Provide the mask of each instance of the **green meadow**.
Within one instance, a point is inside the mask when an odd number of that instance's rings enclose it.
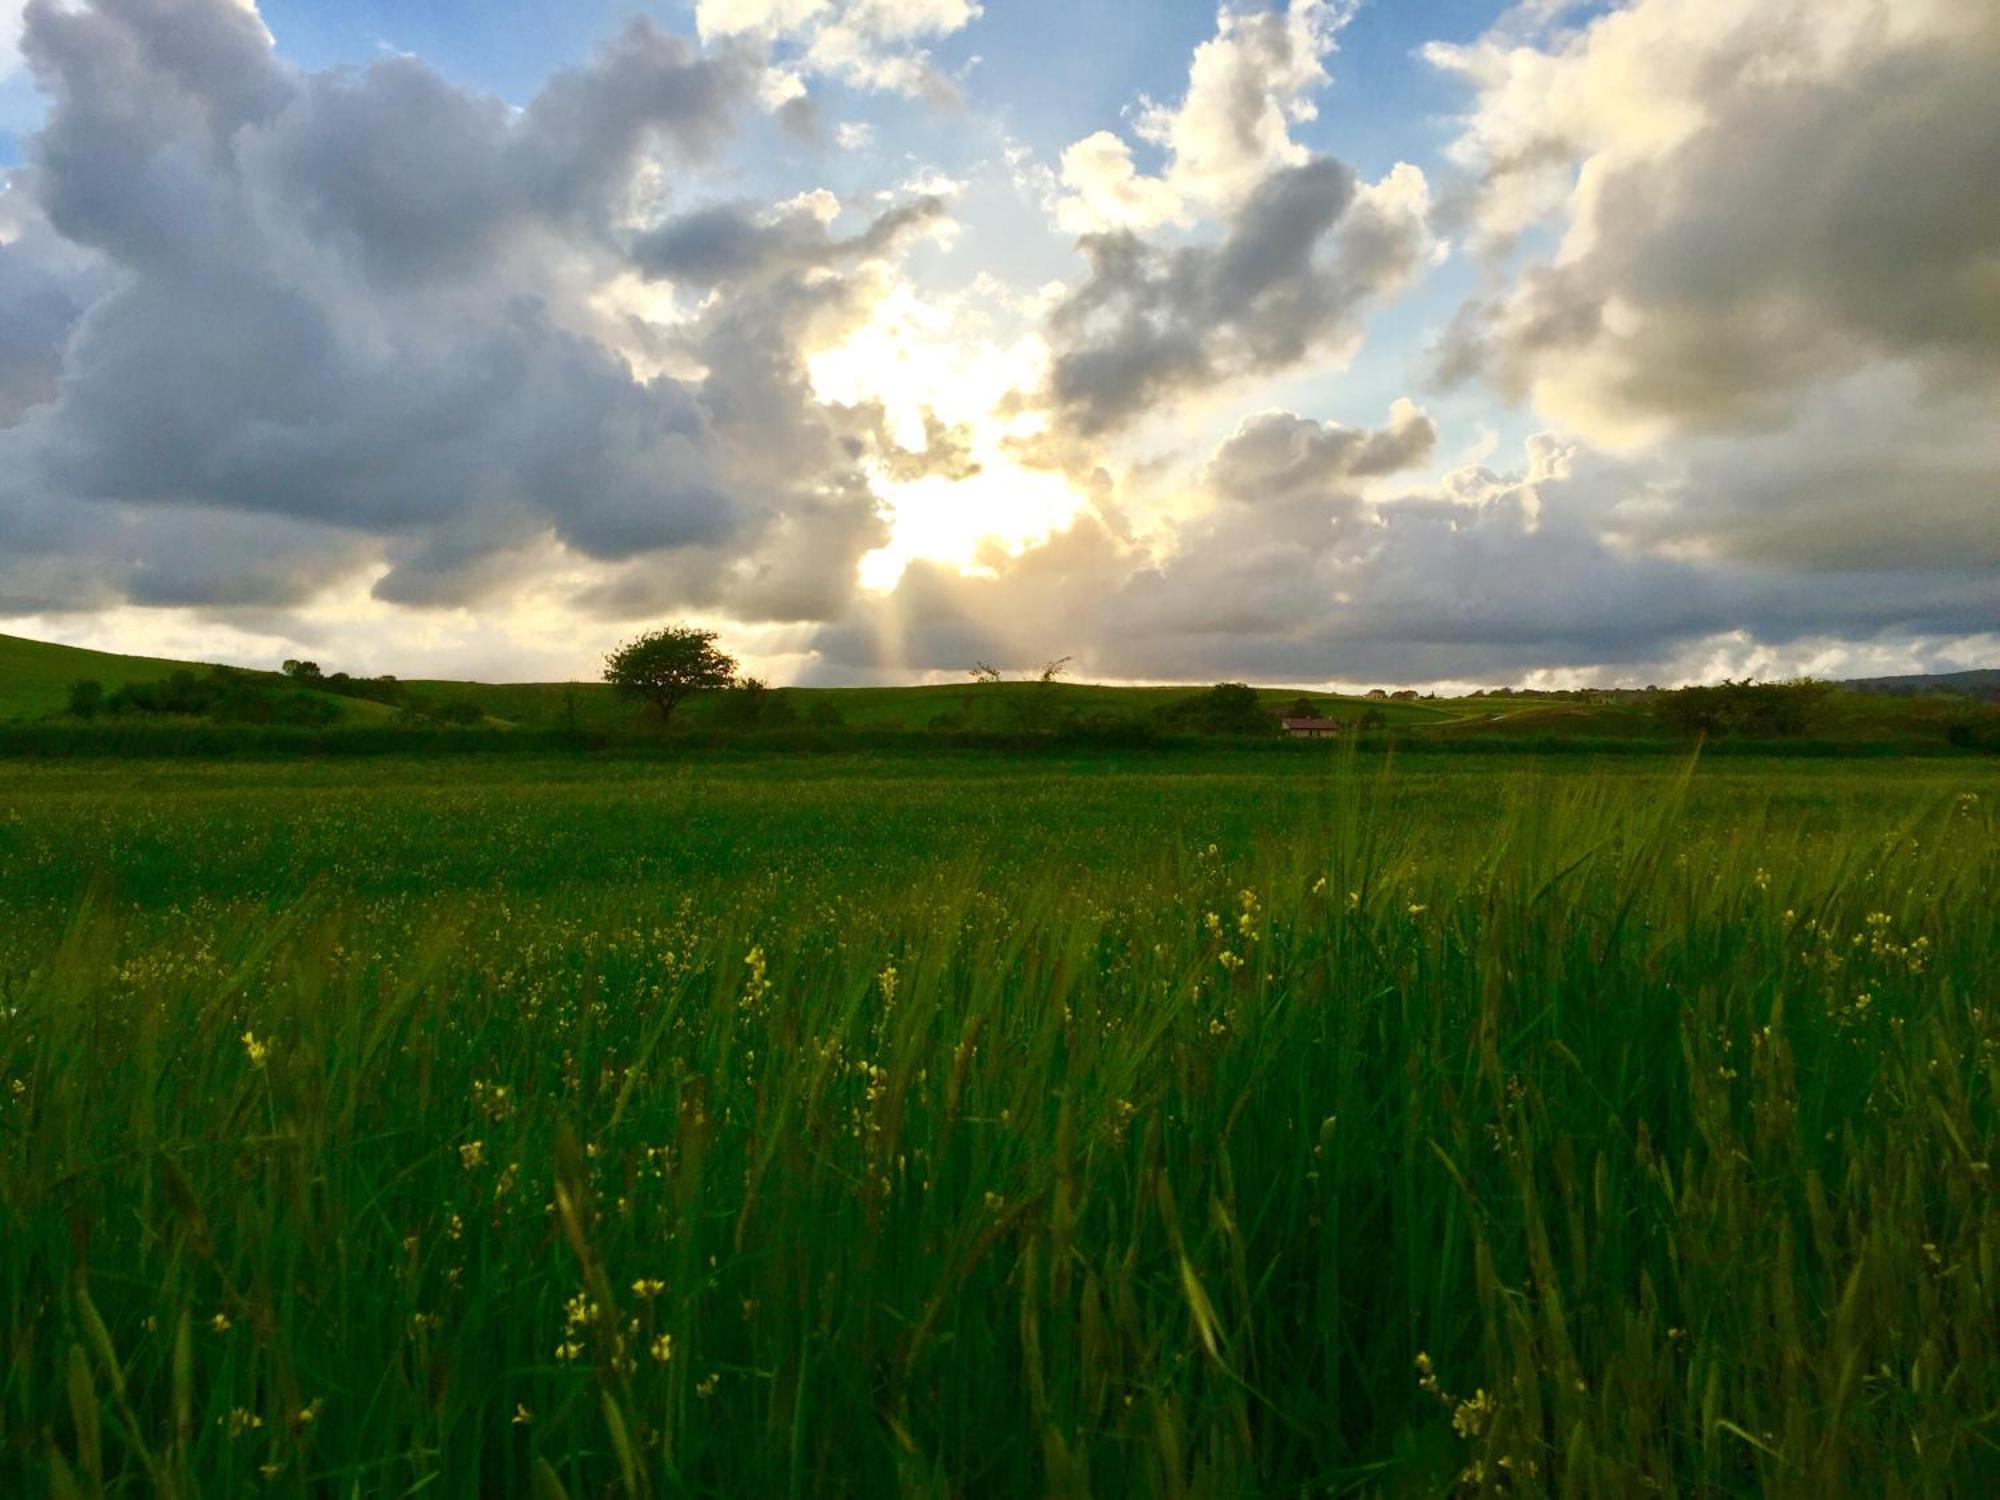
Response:
[[[563,756],[0,763],[0,1493],[25,1495],[1126,1497],[1984,1495],[2000,1472],[2000,1204],[1993,1173],[2000,1051],[2000,765],[1987,758],[1870,761],[1206,752],[631,758]]]

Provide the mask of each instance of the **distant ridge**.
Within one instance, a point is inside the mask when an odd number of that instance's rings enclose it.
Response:
[[[1899,675],[1845,680],[1839,686],[1855,692],[1894,696],[1921,696],[1931,694],[1945,694],[1976,697],[1987,697],[2000,693],[2000,669],[1973,669],[1948,673]]]

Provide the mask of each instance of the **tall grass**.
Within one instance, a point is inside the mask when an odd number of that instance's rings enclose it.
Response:
[[[1802,796],[1794,770],[1604,774],[1465,767],[1425,778],[1367,763],[1306,770],[1125,777],[1037,765],[1011,776],[827,766],[796,773],[466,770],[165,773],[153,784],[55,766],[0,797],[0,1332],[0,1493],[981,1496],[1986,1494],[2000,1458],[2000,1210],[1992,1174],[2000,1048],[1996,782],[1877,769]]]

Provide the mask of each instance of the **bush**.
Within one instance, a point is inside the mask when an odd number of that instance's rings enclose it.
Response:
[[[204,676],[180,669],[155,682],[128,684],[102,700],[102,712],[113,716],[134,715],[204,718],[220,723],[317,727],[336,722],[342,716],[338,706],[312,693],[277,690],[240,671],[217,667]]]
[[[1832,685],[1811,679],[1769,683],[1726,679],[1718,684],[1692,686],[1661,693],[1654,701],[1654,716],[1668,730],[1687,737],[1738,735],[1765,738],[1793,738],[1805,736],[1820,722]]]
[[[72,716],[86,719],[94,717],[103,706],[105,694],[102,684],[94,680],[79,680],[72,683],[68,689],[67,712]]]
[[[1948,743],[1957,748],[2000,755],[2000,711],[1990,711],[1957,719],[1948,726],[1946,736]]]
[[[1171,705],[1161,711],[1162,723],[1170,729],[1212,735],[1269,735],[1275,732],[1275,721],[1262,707],[1255,689],[1243,683],[1219,683],[1197,696]]]
[[[789,694],[783,690],[773,690],[757,678],[751,677],[722,692],[718,703],[715,722],[720,726],[741,731],[754,731],[786,728],[796,723],[797,713]]]

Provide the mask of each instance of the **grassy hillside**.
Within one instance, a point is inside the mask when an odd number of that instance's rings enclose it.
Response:
[[[1193,686],[1118,687],[1071,683],[968,683],[913,687],[799,688],[783,690],[802,719],[821,703],[832,704],[850,728],[924,730],[945,719],[961,730],[1013,731],[1044,716],[1148,713],[1199,691]],[[208,670],[210,664],[112,654],[0,634],[0,719],[42,717],[61,712],[70,682],[94,678],[109,691],[130,683],[155,681],[178,669]],[[652,711],[616,697],[603,683],[488,683],[416,679],[401,684],[410,702],[422,708],[470,702],[501,724],[546,728],[565,726],[572,714],[577,727],[602,731],[644,727]],[[1447,724],[1475,710],[1464,702],[1379,701],[1280,687],[1259,689],[1261,699],[1275,710],[1304,695],[1335,716],[1353,719],[1372,707],[1392,726]],[[709,727],[716,721],[719,703],[714,697],[692,700],[676,718],[693,728]],[[380,719],[391,711],[364,699],[337,698],[357,718]]]
[[[96,679],[108,692],[131,683],[156,681],[177,670],[206,665],[156,658],[114,654],[0,634],[0,719],[41,717],[62,710],[69,684],[80,679]]]
[[[215,664],[101,652],[78,647],[0,634],[0,720],[43,718],[63,712],[70,683],[94,679],[109,693],[128,685],[158,681],[177,671],[209,672]],[[313,693],[338,705],[345,720],[379,724],[393,712],[380,704],[331,694]],[[277,673],[251,672],[251,676],[276,683],[282,680]]]
[[[1017,681],[981,684],[969,681],[928,686],[778,689],[794,724],[809,725],[828,706],[847,730],[873,733],[1021,734],[1098,721],[1154,722],[1156,712],[1201,692],[1200,685],[1128,686]],[[1370,699],[1285,687],[1258,688],[1260,701],[1274,712],[1302,697],[1351,726],[1371,711],[1403,740],[1673,742],[1644,695],[1621,694],[1591,699],[1526,695],[1435,699]],[[651,708],[617,697],[601,682],[497,684],[419,679],[394,684],[395,705],[342,694],[320,694],[339,706],[344,725],[383,725],[404,706],[425,714],[476,708],[491,729],[576,730],[616,736],[653,733],[659,724]],[[68,684],[88,677],[112,691],[126,684],[156,681],[177,670],[208,671],[204,664],[105,653],[0,635],[0,720],[38,720],[62,713]],[[1812,737],[1832,744],[1942,744],[1952,724],[1980,711],[1964,696],[1840,690],[1822,705]],[[688,701],[675,716],[675,728],[698,732],[728,728],[725,699],[712,693]],[[248,674],[277,686],[277,673]]]

